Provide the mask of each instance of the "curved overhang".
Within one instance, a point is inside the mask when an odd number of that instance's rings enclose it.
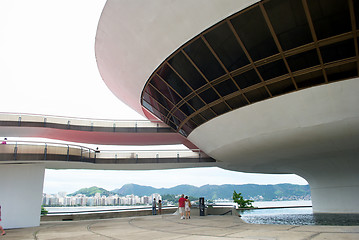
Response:
[[[120,99],[140,114],[150,118],[150,115],[144,113],[141,103],[141,94],[146,82],[156,68],[170,55],[182,45],[206,29],[225,18],[257,2],[257,0],[247,0],[243,1],[233,0],[199,0],[195,1],[187,0],[178,0],[169,2],[165,0],[151,1],[144,1],[128,0],[124,1],[108,0],[103,10],[98,26],[95,47],[97,64],[102,78],[111,91]]]
[[[328,164],[334,159],[339,163],[344,159],[348,158],[359,159],[359,153],[358,143],[359,139],[359,97],[357,93],[359,88],[359,78],[343,81],[311,88],[253,104],[249,106],[232,111],[205,123],[197,128],[189,135],[188,139],[213,158],[221,160],[224,168],[240,171],[249,172],[276,173],[295,173],[308,179],[301,166],[309,163],[313,168],[317,165]]]
[[[139,6],[137,1],[125,2],[108,1],[101,17],[96,40],[96,51],[99,68],[104,80],[113,92],[137,111],[141,112],[140,100],[144,108],[217,160],[225,161],[228,168],[253,172],[293,172],[285,166],[297,151],[290,146],[281,151],[280,145],[292,144],[308,130],[320,138],[329,139],[333,130],[350,125],[355,133],[355,127],[345,121],[355,121],[357,111],[353,89],[358,89],[359,57],[358,43],[359,7],[356,1],[341,1],[337,0],[317,1],[295,0],[291,1],[277,0],[258,1],[199,1],[193,2],[173,1],[169,4],[159,1],[151,1]],[[314,156],[322,152],[336,149],[329,143],[319,147],[311,147],[308,139],[302,150]],[[333,101],[338,103],[334,116],[342,119],[332,118]],[[270,164],[280,159],[284,160],[276,165]],[[345,144],[335,143],[345,150]],[[327,91],[332,91],[333,96],[328,97]]]

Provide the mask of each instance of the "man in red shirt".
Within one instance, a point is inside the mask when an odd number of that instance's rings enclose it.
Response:
[[[1,225],[0,226],[0,230],[2,233],[0,235],[1,236],[5,235],[6,233]],[[0,222],[1,220],[1,205],[0,207]]]
[[[185,200],[184,195],[183,193],[181,196],[181,197],[178,202],[179,202],[179,212],[181,215],[181,219],[184,219],[185,205],[186,198]]]

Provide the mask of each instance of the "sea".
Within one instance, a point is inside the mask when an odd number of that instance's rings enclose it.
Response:
[[[241,217],[245,222],[255,224],[303,225],[326,225],[349,226],[359,226],[359,214],[313,214],[312,201],[302,201],[262,201],[254,202],[253,206],[257,208],[252,210],[238,210]],[[105,212],[112,211],[131,210],[135,211],[137,210],[150,209],[150,206],[95,206],[91,207],[46,207],[50,214],[83,214],[95,212]],[[222,204],[228,206],[228,202]],[[222,205],[220,202],[218,205]]]
[[[252,205],[259,208],[258,209],[239,211],[242,217],[241,218],[246,222],[256,224],[268,224],[291,225],[322,225],[345,226],[359,226],[359,214],[325,214],[313,213],[312,205],[312,201],[272,201],[270,202],[256,202]]]

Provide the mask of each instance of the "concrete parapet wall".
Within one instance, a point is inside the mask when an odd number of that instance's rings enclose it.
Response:
[[[137,210],[109,212],[84,213],[69,214],[63,215],[51,215],[41,216],[41,221],[62,221],[81,220],[98,219],[117,218],[126,217],[143,216],[152,215],[152,211],[151,209],[145,210]],[[177,208],[170,208],[168,209],[162,209],[162,214],[171,214],[175,212],[176,212]]]
[[[51,215],[41,216],[41,221],[76,221],[81,220],[102,219],[128,217],[145,216],[152,215],[152,209],[145,209],[143,210],[131,210],[111,212],[107,212],[85,213],[80,213],[61,215]],[[227,207],[210,207],[205,209],[205,215],[238,215],[238,214],[235,208]],[[166,208],[162,210],[162,214],[175,214],[178,208]],[[191,216],[199,216],[199,208],[194,206],[191,210]]]
[[[206,215],[230,215],[239,216],[239,214],[235,207],[208,207],[206,210]]]

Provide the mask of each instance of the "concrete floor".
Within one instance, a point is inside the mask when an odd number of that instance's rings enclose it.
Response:
[[[39,227],[22,229],[8,229],[6,236],[0,236],[0,240],[34,240],[77,239],[82,240],[105,239],[142,239],[146,240],[157,239],[179,239],[183,240],[196,239],[204,239],[208,240],[217,239],[246,239],[250,240],[259,239],[264,240],[279,239],[288,239],[292,240],[307,239],[313,240],[336,239],[359,239],[359,226],[302,226],[280,225],[257,225],[244,223],[239,217],[231,216],[207,216],[203,217],[195,216],[190,219],[184,220],[180,220],[178,216],[171,215],[149,216],[94,220],[73,221],[65,222],[42,222]]]

